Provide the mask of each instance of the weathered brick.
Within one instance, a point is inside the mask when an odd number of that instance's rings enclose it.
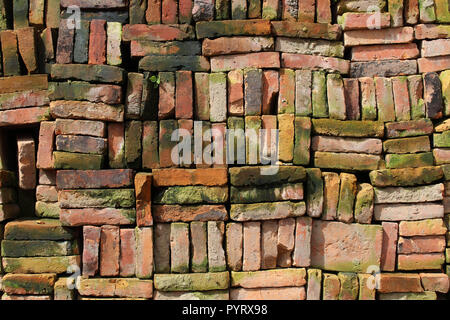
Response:
[[[110,169],[108,170],[103,170],[99,171],[95,170],[84,170],[86,171],[78,170],[76,171],[72,170],[58,171],[57,176],[57,187],[60,189],[84,189],[107,188],[118,188],[131,186],[133,182],[133,177],[132,170],[126,169],[122,169],[116,170]]]
[[[374,170],[378,169],[381,158],[377,155],[370,155],[355,153],[343,153],[321,152],[315,152],[314,157],[314,163],[316,167],[324,169],[358,170],[361,171]]]
[[[242,268],[243,246],[243,224],[239,223],[227,223],[226,228],[226,243],[227,261],[227,265],[231,270],[236,271],[240,271]],[[262,242],[262,255],[264,258],[264,242]],[[264,240],[264,222],[262,225],[263,238]],[[263,269],[265,264],[263,259],[261,262]],[[273,257],[274,261],[276,267],[276,257]],[[273,243],[275,243],[275,239],[273,239]]]
[[[245,222],[243,225],[243,262],[242,271],[255,271],[260,269],[261,265],[261,248],[260,244],[261,232],[261,226],[260,222]]]
[[[5,275],[2,279],[2,288],[6,294],[15,295],[44,295],[53,293],[53,287],[55,283],[56,279],[56,274],[48,274],[31,275],[25,274],[11,274]]]
[[[398,232],[398,224],[393,222],[382,222],[383,234],[382,248],[381,257],[381,269],[384,271],[394,271],[395,269],[396,256],[397,252]]]
[[[324,273],[323,276],[323,300],[338,300],[339,296],[340,288],[340,281],[337,275]]]
[[[59,26],[58,39],[57,43],[56,58],[56,64],[68,64],[72,63],[73,57],[74,42],[75,32],[75,28],[73,28],[73,22],[69,19],[61,19]]]
[[[366,272],[369,266],[380,265],[382,242],[382,230],[381,226],[371,225],[349,224],[338,222],[334,222],[314,220],[312,229],[311,248],[311,266],[321,269],[339,271]],[[326,228],[327,232],[323,232]]]
[[[180,274],[155,274],[154,281],[155,289],[163,291],[204,291],[211,290],[228,289],[230,280],[228,272],[220,272],[216,273],[202,273]]]
[[[423,290],[421,285],[420,278],[418,274],[394,273],[390,274],[386,273],[381,273],[379,279],[379,286],[378,290],[380,293],[403,292],[422,292]]]
[[[433,125],[430,119],[423,119],[419,120],[404,121],[387,123],[386,124],[386,138],[395,138],[416,136],[425,135],[430,135],[433,131]]]
[[[358,280],[357,274],[348,272],[339,272],[338,277],[341,283],[339,295],[339,300],[356,300],[358,296],[359,285]]]
[[[302,69],[325,70],[334,72],[338,72],[342,74],[348,74],[350,70],[350,64],[348,60],[338,58],[330,57],[324,57],[312,55],[307,55],[291,53],[282,53],[281,59],[281,63],[282,67],[289,68],[299,68],[300,65]]]
[[[20,68],[18,52],[18,45],[17,36],[15,32],[10,30],[0,31],[0,40],[2,44],[3,72],[4,76],[11,76],[20,75]]]
[[[373,79],[368,77],[359,78],[361,90],[361,120],[377,120],[376,92],[375,83]]]
[[[423,236],[440,235],[444,235],[446,232],[446,228],[442,219],[428,219],[414,222],[412,221],[404,221],[400,222],[399,228],[399,232],[400,236],[405,236],[409,237],[414,236]]]
[[[148,279],[152,277],[154,268],[153,241],[153,231],[152,227],[140,228],[139,227],[135,229],[136,247],[136,276],[141,279]],[[167,245],[170,243],[167,241]]]
[[[175,109],[175,117],[178,119],[193,119],[193,88],[192,71],[176,71],[176,78]]]
[[[345,31],[351,30],[366,29],[375,25],[378,29],[383,28],[387,28],[391,25],[390,21],[390,17],[389,13],[385,12],[376,13],[366,12],[345,12],[342,16],[338,16],[338,23],[343,27],[341,28]]]
[[[231,272],[231,287],[240,287],[249,289],[254,288],[258,288],[269,287],[273,288],[290,287],[300,287],[306,285],[306,270],[303,268],[297,269],[290,268],[286,269],[280,269],[250,272]]]
[[[27,69],[28,73],[33,73],[37,71],[38,67],[37,54],[38,54],[36,46],[37,40],[35,29],[31,27],[19,29],[15,31],[17,36],[19,52],[24,63]]]
[[[61,100],[57,101],[50,102],[50,114],[55,118],[64,118],[79,119],[96,120],[116,122],[120,122],[123,121],[124,113],[124,109],[123,105],[119,106],[113,106],[102,103],[83,102],[75,101],[64,101]]]
[[[341,35],[341,29],[339,25],[335,25],[322,23],[313,23],[313,21],[308,21],[300,19],[299,18],[300,22],[288,21],[271,21],[272,29],[272,33],[276,36],[281,36],[295,38],[312,38],[317,39],[336,40],[340,39]],[[314,13],[311,14],[314,16]]]
[[[207,224],[206,222],[199,222],[195,221],[190,224],[190,244],[191,255],[190,259],[192,272],[208,272],[208,263]]]
[[[443,103],[442,90],[440,80],[438,74],[434,72],[430,72],[423,75],[424,82],[424,98],[426,113],[426,117],[434,119],[441,118],[443,114]]]
[[[101,65],[73,64],[53,64],[51,67],[51,78],[54,80],[64,80],[71,79],[94,82],[111,83],[122,83],[124,78],[124,74],[123,69],[115,66]]]
[[[373,30],[360,30],[348,31],[344,33],[344,42],[345,46],[371,45],[378,44],[390,44],[407,43],[412,42],[413,38],[414,29],[411,27],[400,27],[396,28],[392,28]]]
[[[99,251],[101,231],[101,227],[87,226],[83,226],[83,253],[82,257],[83,265],[83,275],[88,276],[95,276],[99,269]]]
[[[430,203],[430,204],[423,203],[423,204],[417,203],[419,204],[390,204],[388,205],[384,204],[376,205],[374,209],[374,216],[375,220],[390,221],[413,220],[418,220],[443,217],[444,209],[442,205]]]

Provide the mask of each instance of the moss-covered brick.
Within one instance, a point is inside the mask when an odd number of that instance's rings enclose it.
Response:
[[[450,147],[450,131],[445,131],[444,133],[438,134],[435,133],[433,136],[434,147]]]
[[[349,137],[377,137],[382,138],[384,135],[384,127],[382,122],[374,121],[356,121],[352,120],[348,121],[335,120],[331,119],[312,119],[312,124],[313,132],[318,135],[338,136]]]
[[[379,165],[381,159],[380,156],[355,153],[343,153],[321,152],[315,152],[314,159],[314,165],[319,168],[326,169],[337,169],[346,170],[361,171],[374,170],[378,169]]]
[[[247,186],[251,185],[260,186],[268,184],[285,183],[291,183],[303,181],[306,179],[306,172],[305,168],[298,166],[279,166],[274,174],[264,174],[264,167],[256,166],[248,167],[234,167],[229,169],[230,179],[231,185],[236,186]]]
[[[371,224],[372,218],[374,207],[374,191],[373,186],[367,183],[363,183],[358,186],[358,188],[356,196],[354,213],[354,217],[357,223]]]
[[[307,117],[295,117],[294,124],[295,137],[294,142],[294,146],[293,163],[297,165],[308,165],[310,161],[310,156],[311,134],[311,119]]]
[[[312,113],[315,118],[324,118],[328,117],[327,89],[326,82],[326,75],[324,71],[314,71],[312,74]]]
[[[396,169],[387,169],[371,171],[369,175],[372,185],[377,187],[398,186],[410,186],[423,185],[430,184],[439,180],[443,178],[444,176],[443,168],[436,166],[429,166],[427,167],[410,168]]]
[[[354,220],[353,214],[356,194],[357,190],[356,184],[357,180],[356,176],[352,174],[342,173],[340,175],[340,182],[341,180],[340,188],[339,199],[337,211],[337,219],[342,222],[349,223],[353,222]]]
[[[63,190],[59,192],[59,201],[61,208],[91,208],[89,207],[98,208],[106,207],[117,208],[127,208],[135,206],[135,196],[134,189],[90,189],[88,190]]]
[[[231,185],[230,194],[230,199],[231,203],[249,203],[268,202],[272,202],[286,200],[303,200],[303,183],[298,183],[296,184],[286,184],[278,186],[268,187],[261,187],[257,188],[253,187],[245,187],[237,188]]]
[[[155,274],[154,279],[154,283],[155,289],[162,291],[204,291],[213,290],[228,289],[230,280],[228,272],[219,272],[217,273],[202,273],[180,274]]]
[[[69,266],[80,266],[80,259],[81,261],[79,254],[74,256],[66,256],[44,257],[31,257],[9,258],[3,258],[2,261],[4,271],[8,273],[55,273],[59,274],[66,273]]]
[[[2,287],[5,293],[12,295],[39,295],[52,294],[54,285],[56,280],[56,274],[50,273],[48,274],[38,274],[34,275],[30,274],[8,274],[3,277],[2,282]]]
[[[420,0],[419,0],[419,4],[420,22],[424,23],[428,23],[433,22],[436,20],[436,14],[435,10],[434,1]]]
[[[407,167],[413,168],[431,166],[433,166],[434,160],[432,152],[424,152],[426,153],[408,154],[388,154],[385,159],[386,161],[386,166],[388,169],[409,168]]]
[[[341,272],[337,274],[341,284],[339,295],[339,300],[357,300],[359,288],[359,285],[358,278],[356,273]]]
[[[286,268],[284,269],[277,269],[260,271],[246,272],[231,272],[231,286],[234,287],[251,288],[274,287],[298,287],[306,284],[306,269],[302,268]]]
[[[272,24],[273,33],[277,36],[282,36],[296,38],[311,38],[332,40],[336,40],[340,39],[342,32],[340,26],[336,24],[330,24],[307,22],[281,21],[274,21],[270,24]]]
[[[58,202],[49,202],[37,201],[35,205],[35,215],[41,218],[54,218],[59,219],[61,210]]]
[[[6,223],[4,237],[7,240],[50,240],[55,241],[72,240],[76,234],[75,231],[68,228],[62,227],[61,222],[55,219],[23,219]]]
[[[104,155],[95,154],[90,154],[76,153],[55,151],[53,153],[54,161],[54,165],[56,169],[66,169],[89,170],[98,170],[102,168]]]
[[[231,220],[240,221],[267,220],[280,219],[303,216],[306,211],[306,207],[304,202],[296,202],[284,201],[282,202],[261,203],[245,204],[232,204],[230,211],[230,216]]]
[[[389,139],[383,142],[383,146],[384,152],[389,153],[398,153],[403,154],[407,153],[430,152],[430,141],[428,136],[418,136],[420,137],[415,137],[395,139]]]
[[[217,187],[195,186],[175,186],[173,187],[163,188],[156,192],[152,200],[155,204],[189,204],[212,203],[225,203],[228,199],[228,187]]]
[[[3,240],[1,246],[1,252],[3,257],[38,257],[61,256],[79,254],[78,247],[76,241],[60,241],[38,240],[31,240],[27,241],[19,240]]]
[[[411,112],[411,120],[417,120],[421,118],[425,118],[425,104],[423,98],[423,80],[421,75],[413,75],[407,77],[408,83],[408,89],[410,102]]]

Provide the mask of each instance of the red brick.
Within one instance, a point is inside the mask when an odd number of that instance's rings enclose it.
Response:
[[[175,114],[176,119],[193,119],[193,90],[192,71],[176,71],[176,85]]]
[[[146,13],[146,20],[148,24],[159,24],[161,21],[161,0],[148,0],[147,8]]]
[[[202,52],[204,56],[212,56],[232,54],[251,52],[267,51],[273,49],[274,43],[273,38],[263,37],[221,37],[216,39],[204,39],[202,46]]]
[[[317,0],[316,3],[316,22],[321,23],[326,23],[331,24],[331,18],[332,20],[331,11],[331,5],[330,0]]]
[[[190,39],[194,38],[194,34],[193,30],[191,26],[183,25],[168,25],[160,24],[152,25],[138,24],[133,25],[124,25],[123,30],[122,40],[125,41],[139,40],[150,41],[162,41],[183,40]]]
[[[440,71],[448,69],[450,69],[450,55],[446,55],[448,56],[444,56],[425,58],[420,58],[417,60],[419,69],[419,73],[433,72]]]
[[[106,20],[92,20],[90,26],[89,51],[89,64],[105,64],[106,60],[106,37],[107,37],[105,28],[106,24]]]
[[[37,156],[37,162],[36,167],[40,169],[50,169],[54,167],[53,158],[52,153],[53,155],[53,146],[55,131],[55,122],[49,122],[45,121],[40,124],[39,139],[38,149]]]
[[[32,25],[36,25],[40,27],[44,26],[44,15],[45,1],[41,0],[31,0],[29,4],[29,23]]]
[[[260,53],[255,53],[239,54],[211,57],[211,71],[213,72],[230,71],[235,69],[254,68],[280,68],[279,53],[277,52],[258,52]]]
[[[177,2],[174,0],[162,0],[162,8],[161,12],[162,12],[161,22],[164,24],[174,24],[178,22],[177,6]]]
[[[437,273],[420,273],[420,277],[421,279],[422,285],[425,291],[433,291],[437,292],[446,293],[449,291],[449,277],[447,274]]]
[[[382,293],[401,292],[422,292],[423,290],[421,285],[420,278],[418,274],[395,273],[391,274],[387,273],[383,273],[379,275],[379,286],[378,291]]]
[[[136,228],[136,276],[141,279],[147,279],[152,277],[153,273],[153,229],[149,227],[145,228]]]
[[[56,55],[56,63],[61,64],[68,64],[72,62],[73,58],[74,40],[75,32],[75,28],[69,28],[70,23],[71,19],[61,19],[58,34],[57,48]]]
[[[106,123],[99,121],[81,120],[61,119],[56,119],[55,135],[85,135],[97,137],[106,137]]]
[[[227,77],[228,89],[228,116],[244,116],[244,102],[243,75],[243,71],[239,69],[229,72]]]
[[[319,69],[323,69],[333,71],[337,71],[343,74],[348,74],[350,67],[349,61],[342,59],[330,57],[325,57],[312,55],[308,55],[287,53],[283,53],[281,59],[282,67],[289,68],[295,68],[293,69],[303,68],[315,70]]]
[[[97,274],[99,266],[99,248],[101,231],[100,227],[89,226],[85,226],[83,229],[83,253],[82,257],[83,265],[83,271],[82,269],[83,276],[94,276]]]
[[[111,168],[120,168],[124,166],[125,160],[124,156],[125,148],[124,144],[125,142],[124,123],[108,123],[108,148],[109,164]]]
[[[394,97],[394,102],[396,118],[396,121],[406,121],[410,120],[410,113],[411,109],[410,105],[407,77],[393,77],[392,80],[392,86]]]
[[[446,38],[450,37],[450,27],[446,25],[428,24],[420,24],[415,26],[415,37],[417,40],[430,39]]]
[[[162,72],[158,75],[160,76],[159,95],[158,115],[158,119],[167,119],[173,117],[175,113],[175,74],[172,72]]]
[[[119,268],[120,246],[120,231],[119,227],[106,225],[101,227],[100,248],[100,276],[119,276]]]
[[[139,119],[142,115],[143,111],[141,107],[142,103],[143,86],[144,78],[143,74],[130,72],[128,75],[128,79],[126,95],[126,119]]]
[[[261,250],[260,241],[261,237],[260,222],[244,222],[243,225],[243,264],[242,271],[255,271],[260,270],[261,264]]]
[[[348,12],[343,14],[339,21],[344,31],[361,29],[366,30],[370,28],[368,27],[386,28],[390,27],[390,14],[386,12],[387,13],[373,13],[369,12],[365,13]]]
[[[292,21],[296,21],[298,16],[298,5],[299,5],[298,1],[296,1],[282,0],[280,6],[281,4],[282,9],[281,16],[282,20]]]
[[[113,188],[127,187],[133,185],[133,171],[129,169],[119,169],[117,170],[109,169],[107,170],[59,170],[57,173],[57,187],[60,189],[90,189]]]
[[[373,45],[378,44],[389,44],[408,43],[413,41],[414,35],[413,37],[414,29],[411,27],[400,27],[396,28],[392,28],[375,30],[359,30],[349,31],[345,32],[344,37],[344,42],[345,46]]]
[[[262,79],[263,83],[262,92],[262,114],[266,114],[268,115],[275,111],[273,109],[277,102],[275,100],[279,92],[279,75],[278,71],[274,70],[264,70]]]
[[[300,267],[309,267],[311,263],[311,249],[310,245],[311,241],[312,223],[312,219],[309,217],[300,217],[296,218],[295,239],[295,248],[293,254],[293,266]]]
[[[243,225],[240,223],[229,223],[226,227],[226,244],[227,260],[227,264],[230,269],[234,271],[240,271],[242,268],[243,246]]]
[[[392,89],[392,83],[390,78],[375,78],[376,93],[376,97],[378,113],[378,120],[386,122],[387,121],[395,121],[395,112],[394,99]]]
[[[158,124],[160,124],[159,139],[159,155],[160,167],[164,168],[165,167],[170,167],[178,165],[178,159],[172,159],[172,150],[177,144],[176,140],[175,142],[171,141],[171,137],[173,132],[178,129],[178,125],[176,120],[163,120]]]
[[[279,78],[279,90],[278,103],[278,107],[277,114],[287,113],[291,113],[291,114],[295,112],[295,71],[288,69],[280,69]]]
[[[97,225],[99,226],[107,224],[112,225],[127,225],[135,223],[135,213],[134,209],[106,208],[83,208],[81,209],[61,209],[60,216],[61,223],[65,226],[72,226],[72,227],[88,225]]]
[[[193,0],[180,0],[178,4],[179,16],[179,22],[182,23],[187,23],[187,24],[191,23],[192,15]]]
[[[398,254],[424,253],[444,252],[446,244],[445,236],[420,236],[418,237],[410,237],[406,238],[400,237],[398,244]]]
[[[8,77],[0,78],[0,94],[9,93],[28,90],[45,90],[48,88],[48,84],[47,75],[30,75],[28,76],[20,76]]]
[[[32,137],[23,136],[17,139],[17,146],[18,168],[18,182],[19,188],[27,190],[33,190],[36,186],[36,165],[35,161],[36,157],[35,150],[35,143]]]
[[[406,59],[413,59],[419,57],[419,51],[415,43],[410,43],[408,44],[398,44],[382,45],[360,46],[352,47],[352,61],[359,61],[382,60],[395,59],[399,60]]]
[[[32,73],[36,71],[38,67],[37,62],[37,51],[36,44],[37,42],[35,30],[32,26],[27,28],[24,28],[16,30],[17,37],[18,41],[18,45],[20,54],[28,71],[28,73]]]
[[[175,222],[206,221],[210,221],[227,220],[227,212],[224,205],[206,205],[192,206],[170,205],[153,205],[152,208],[152,213],[154,218],[156,222]]]
[[[102,103],[95,103],[84,101],[69,101],[59,100],[50,102],[50,114],[55,118],[69,118],[76,119],[99,120],[114,122],[121,122],[124,118],[124,110],[123,105],[113,106]]]
[[[381,270],[386,271],[394,271],[396,262],[396,252],[398,237],[398,224],[391,222],[382,222],[383,232],[382,252],[381,257]]]
[[[292,259],[291,255],[294,248],[295,242],[295,236],[294,236],[296,224],[294,218],[283,219],[279,220],[278,229],[277,246],[278,250],[277,265],[280,267],[290,267],[292,264]]]
[[[136,248],[135,229],[120,229],[120,259],[119,263],[120,269],[120,277],[129,277],[135,275],[136,261]]]
[[[153,219],[151,207],[151,187],[153,178],[151,174],[142,173],[138,173],[135,177],[136,211],[136,221],[138,227],[145,227],[153,225]]]
[[[3,72],[5,76],[9,76],[20,75],[20,67],[18,53],[18,44],[17,37],[15,32],[9,30],[5,30],[0,32],[0,39],[2,46],[3,68]]]
[[[277,249],[278,229],[278,223],[275,219],[270,221],[263,221],[261,227],[261,269],[275,269],[277,265],[278,247]]]
[[[408,24],[416,24],[418,23],[419,15],[419,0],[406,0],[404,4],[404,8],[405,22]]]

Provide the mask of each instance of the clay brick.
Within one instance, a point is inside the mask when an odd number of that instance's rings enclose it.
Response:
[[[54,130],[56,135],[82,135],[98,137],[105,137],[106,133],[106,126],[104,122],[97,121],[81,120],[61,119],[57,119],[55,123],[55,128]],[[44,124],[43,122],[41,126]]]
[[[261,232],[261,222],[245,222],[243,225],[243,260],[242,271],[253,271],[260,270],[261,264],[261,248],[260,244]]]
[[[295,117],[294,122],[295,138],[294,142],[293,159],[293,163],[297,165],[308,165],[310,161],[311,129],[311,121],[309,118],[301,117]]]
[[[241,37],[222,37],[214,39],[205,39],[202,44],[202,51],[203,55],[208,56],[214,56],[232,54],[244,53],[251,52],[268,51],[273,50],[274,46],[274,42],[273,38],[265,37],[247,37],[243,36]]]
[[[398,253],[401,254],[424,253],[444,252],[446,243],[444,236],[427,236],[425,237],[412,237],[408,238],[400,237],[398,244]]]
[[[327,97],[328,101],[329,117],[332,119],[346,120],[346,103],[345,99],[344,86],[342,78],[339,74],[327,74]]]
[[[123,106],[113,106],[101,103],[84,102],[74,101],[64,101],[60,100],[58,101],[54,101],[50,103],[50,114],[55,118],[69,118],[76,119],[99,120],[115,122],[123,121],[124,114],[124,110]]]
[[[18,165],[18,184],[21,189],[30,190],[36,188],[36,165],[35,161],[36,157],[35,150],[35,142],[33,138],[24,136],[17,139]]]
[[[262,70],[258,69],[248,69],[244,71],[244,99],[245,115],[248,116],[261,115],[262,101]]]
[[[279,89],[278,110],[278,114],[286,113],[291,114],[295,112],[295,71],[288,69],[280,69],[279,80]]]
[[[260,68],[280,68],[279,52],[257,52],[259,53],[254,53],[238,54],[222,56],[211,57],[211,72],[219,72],[230,71],[236,69],[243,69],[247,67]]]
[[[155,244],[154,248],[155,270],[156,273],[170,273],[170,237],[171,231],[170,233],[171,224],[156,224],[155,229]]]
[[[195,94],[195,105],[194,109],[195,119],[200,120],[209,121],[210,108],[209,101],[210,101],[209,94],[209,74],[205,73],[195,73],[194,78],[195,76],[195,82],[194,86]]]
[[[152,227],[140,228],[139,227],[135,229],[136,233],[135,235],[136,241],[136,277],[143,279],[148,279],[152,277],[153,273],[154,266],[153,243],[153,231]]]
[[[115,276],[119,275],[119,268],[120,246],[120,239],[119,228],[114,226],[101,226],[100,249],[100,276]]]
[[[208,272],[215,272],[226,271],[225,253],[222,245],[224,237],[225,230],[225,226],[224,222],[218,221],[207,221],[208,237]]]
[[[142,167],[146,169],[151,168],[151,169],[158,168],[159,166],[158,135],[158,123],[155,121],[143,121],[142,142]]]
[[[233,0],[235,1],[231,1],[231,18],[234,20],[242,20],[246,19],[247,15],[247,1],[239,0]],[[269,10],[268,5],[264,3],[263,4],[263,9],[262,16],[264,19],[268,19],[267,14],[265,16],[265,10]],[[278,3],[277,1],[276,6],[278,9]],[[271,15],[274,12],[270,12]]]
[[[344,42],[345,46],[371,45],[378,44],[389,44],[408,43],[412,42],[414,29],[411,27],[399,27],[397,28],[391,28],[375,30],[360,30],[348,31],[344,33]]]
[[[363,78],[359,78],[359,80],[361,91],[361,120],[377,120],[376,92],[375,81],[371,78],[365,77]]]
[[[51,76],[53,80],[64,80],[73,79],[78,80],[95,82],[112,83],[123,83],[124,74],[123,69],[115,66],[101,65],[73,64],[53,64],[51,67]]]
[[[340,281],[337,275],[333,274],[325,274],[327,273],[323,274],[323,300],[338,300],[339,296],[340,288]]]
[[[383,232],[383,241],[381,257],[381,269],[384,271],[394,271],[396,263],[396,253],[398,237],[398,224],[393,222],[382,222]]]
[[[233,116],[244,116],[244,89],[243,85],[244,81],[243,75],[243,71],[239,69],[228,72],[227,76],[228,96],[227,95],[228,101],[228,115]],[[264,95],[264,89],[263,92]]]
[[[303,22],[279,21],[271,21],[272,29],[272,33],[276,36],[280,36],[296,38],[310,38],[317,39],[336,40],[340,39],[342,34],[341,29],[339,25],[335,25],[320,23],[314,23],[311,21],[306,22],[306,18]],[[303,19],[298,19],[301,21]],[[314,16],[314,12],[312,15]]]
[[[349,74],[350,65],[349,61],[343,59],[331,57],[324,57],[311,55],[307,55],[288,53],[282,53],[281,59],[281,63],[282,67],[289,68],[297,68],[300,66],[305,69],[311,69],[313,70],[322,69],[330,71],[336,71],[342,74]]]
[[[90,26],[89,52],[89,64],[106,64],[106,45],[107,41],[106,28],[106,20],[92,20]]]
[[[29,73],[33,73],[37,71],[38,67],[37,62],[37,54],[38,54],[36,46],[37,41],[36,36],[35,29],[31,27],[27,28],[17,29],[16,32],[18,43],[19,52],[24,63]]]
[[[191,256],[190,260],[191,264],[191,272],[208,272],[208,256],[207,249],[208,251],[207,240],[207,223],[195,221],[190,224],[190,236],[191,242],[190,248],[191,252]]]
[[[45,121],[41,123],[39,134],[39,141],[37,154],[36,167],[40,169],[50,169],[54,167],[53,159],[52,155],[53,151],[53,146],[55,131],[55,122],[47,122]]]
[[[2,46],[3,68],[3,72],[5,76],[11,76],[20,75],[20,67],[18,53],[18,44],[17,37],[15,32],[9,30],[5,30],[0,32],[0,39]]]
[[[209,77],[209,86],[210,108],[210,118],[209,116],[211,122],[221,122],[226,120],[227,112],[227,79],[225,73],[211,73]]]
[[[296,86],[295,90],[296,94],[295,103],[295,114],[298,116],[310,116],[312,112],[312,72],[309,70],[296,70]]]
[[[107,140],[106,139],[86,136],[64,135],[58,135],[55,142],[56,150],[61,151],[82,153],[97,154],[101,154],[105,153]]]
[[[381,293],[400,292],[422,292],[423,290],[421,285],[420,278],[418,274],[414,274],[396,273],[391,274],[385,273],[380,274],[378,291]]]
[[[408,87],[407,78],[405,77],[396,77],[392,79],[392,87],[394,98],[394,102],[396,118],[397,121],[405,121],[410,120],[410,107]]]
[[[404,7],[405,21],[408,24],[416,24],[418,23],[419,15],[419,0],[406,0],[404,4],[405,8]]]
[[[379,113],[378,118],[379,120],[384,122],[391,121],[395,121],[395,114],[394,99],[392,87],[392,80],[388,78],[375,78],[376,92],[377,104],[377,108]]]
[[[423,75],[424,83],[424,98],[426,113],[427,117],[434,119],[441,118],[443,114],[442,93],[441,82],[440,82],[438,74],[434,72],[430,72]]]
[[[361,116],[360,107],[360,87],[358,79],[343,79],[344,89],[344,93],[346,109],[346,118],[350,120],[360,120],[360,114]]]
[[[200,22],[196,24],[197,38],[213,38],[219,36],[235,36],[239,35],[246,36],[256,35],[260,36],[265,35],[269,35],[271,32],[271,27],[270,22],[266,20],[253,19],[251,20],[234,20],[220,21]]]
[[[347,12],[338,17],[338,22],[342,27],[344,31],[352,30],[367,29],[370,27],[376,27],[377,29],[384,28],[389,28],[391,24],[390,21],[390,17],[389,13],[385,12],[375,13],[367,12]]]
[[[442,71],[450,68],[450,57],[448,54],[447,56],[443,56],[426,58],[420,58],[417,60],[419,73],[423,73],[432,72]]]
[[[236,271],[240,271],[242,268],[243,246],[243,224],[239,223],[228,223],[226,227],[226,243],[227,261],[227,265],[231,270]],[[264,252],[264,248],[262,248],[262,252]],[[264,262],[262,262],[262,266],[264,266]],[[263,231],[264,233],[264,226]]]
[[[417,73],[417,64],[416,60],[381,60],[379,61],[357,62],[352,62],[350,66],[350,76],[355,78],[356,77],[389,77],[401,75],[409,75]]]
[[[396,60],[413,59],[419,57],[419,51],[415,43],[409,43],[405,44],[400,44],[380,45],[362,46],[358,46],[352,47],[351,54],[352,52],[352,61],[358,61],[381,60],[389,60],[398,59]]]
[[[143,110],[141,110],[143,88],[143,84],[144,78],[143,74],[137,73],[133,73],[129,72],[128,75],[128,79],[126,96],[125,115],[127,119],[139,119],[142,115]]]
[[[61,19],[59,27],[57,46],[56,57],[56,63],[61,64],[68,64],[72,63],[73,57],[74,41],[75,33],[75,29],[72,24],[74,22],[69,19]]]
[[[160,78],[159,93],[158,119],[167,119],[173,117],[175,114],[175,74],[171,72],[163,72],[158,74]]]
[[[175,109],[175,117],[178,119],[192,119],[193,115],[193,95],[192,72],[190,71],[177,71],[176,74],[176,80]]]
[[[443,293],[447,293],[449,289],[449,280],[448,275],[444,274],[428,273],[420,273],[421,282],[424,289],[424,290],[429,291],[434,291]]]
[[[101,228],[92,226],[83,226],[83,254],[82,258],[83,264],[83,275],[88,276],[95,276],[99,269],[99,251],[101,232]]]
[[[140,24],[130,24],[128,25],[124,25],[123,30],[122,40],[125,41],[139,40],[152,41],[163,41],[184,40],[193,39],[195,35],[192,27],[188,25],[172,25],[156,24],[152,25]],[[156,3],[156,1],[152,0],[148,3]]]
[[[190,258],[189,249],[189,225],[184,223],[171,223],[170,239],[171,259],[171,273],[185,273],[189,272],[189,262]]]
[[[148,0],[147,3],[147,8],[145,12],[146,21],[149,25],[156,24],[158,25],[161,21],[161,0]]]
[[[31,0],[29,4],[29,21],[30,25],[43,26],[44,24],[44,13],[45,1],[41,0]]]

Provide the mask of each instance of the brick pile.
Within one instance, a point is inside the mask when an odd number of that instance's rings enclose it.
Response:
[[[176,299],[286,299],[303,300],[448,299],[450,267],[450,16],[448,0],[339,0],[262,1],[258,0],[104,0],[0,0],[0,202],[2,278],[2,300]],[[268,130],[278,130],[278,144]],[[225,134],[227,129],[234,129],[235,136]]]

